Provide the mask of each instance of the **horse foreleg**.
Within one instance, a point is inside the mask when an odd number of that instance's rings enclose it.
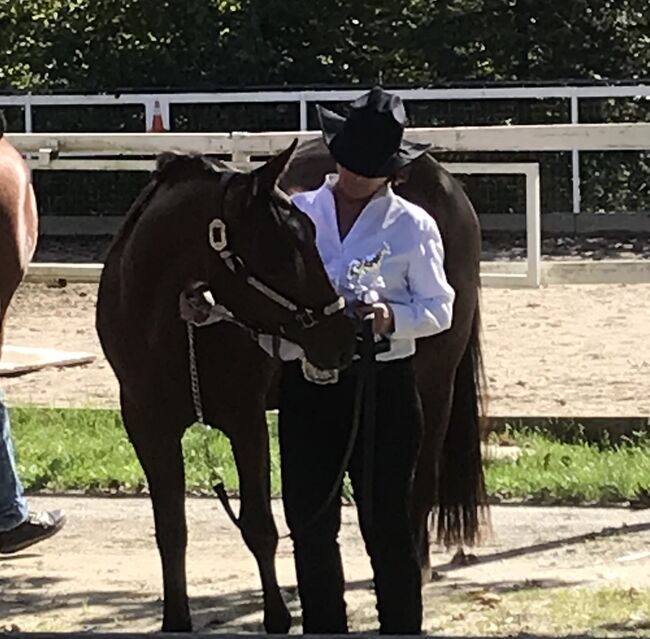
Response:
[[[185,480],[180,433],[165,428],[165,424],[158,421],[153,426],[151,418],[144,418],[123,402],[122,412],[126,428],[148,481],[154,516],[156,539],[162,563],[164,590],[164,609],[162,630],[168,632],[188,632],[192,630],[186,583],[186,562],[187,529],[185,511]]]
[[[278,541],[278,535],[272,514],[270,496],[270,470],[268,430],[263,410],[260,415],[252,419],[231,435],[232,447],[239,475],[241,504],[239,523],[244,541],[253,554],[258,564],[262,584],[264,600],[264,628],[269,633],[287,633],[291,625],[291,617],[280,591],[275,568],[275,557]]]

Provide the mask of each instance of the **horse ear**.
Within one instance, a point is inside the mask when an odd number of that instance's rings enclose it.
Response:
[[[283,151],[252,172],[254,180],[253,185],[253,195],[260,193],[270,193],[289,162],[298,144],[298,140],[296,137],[291,145]]]
[[[410,164],[397,170],[392,179],[392,184],[396,187],[407,182],[410,178],[412,165]]]

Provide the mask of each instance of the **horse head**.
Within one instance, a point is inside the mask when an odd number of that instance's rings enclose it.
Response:
[[[221,202],[207,228],[205,246],[209,285],[216,302],[223,306],[240,322],[258,332],[281,337],[301,346],[310,364],[323,369],[342,368],[350,362],[355,348],[354,326],[344,314],[344,301],[333,289],[316,248],[314,225],[308,217],[294,206],[290,200],[276,185],[297,144],[295,140],[290,147],[251,173],[221,172]],[[228,272],[224,277],[224,265]]]

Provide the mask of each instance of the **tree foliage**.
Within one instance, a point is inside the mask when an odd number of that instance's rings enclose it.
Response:
[[[646,0],[447,0],[331,0],[318,2],[311,0],[27,0],[0,0],[0,89],[90,91],[135,88],[210,89],[272,85],[315,85],[377,82],[421,85],[472,81],[534,81],[632,79],[647,77],[650,66],[650,14]]]
[[[382,83],[388,86],[422,86],[458,83],[638,80],[650,77],[650,13],[647,0],[311,0],[0,0],[0,91],[117,92],[130,89],[215,90],[272,86],[323,86]],[[588,210],[647,209],[650,196],[650,163],[640,155],[582,154],[583,204]],[[488,124],[568,121],[568,101],[490,101],[489,109],[472,102],[409,103],[409,117],[414,125]],[[121,212],[140,185],[137,176],[76,176],[63,190],[46,182],[56,178],[43,171],[40,195],[44,210],[89,213]],[[297,111],[290,105],[244,105],[177,105],[172,115],[174,130],[265,130],[296,126]],[[35,110],[35,130],[142,130],[142,109],[111,111],[111,107],[54,110],[43,107]],[[542,158],[544,211],[570,210],[570,157],[547,154]],[[650,101],[581,100],[581,121],[650,120]],[[474,196],[482,211],[522,210],[523,189],[510,189],[516,200],[510,207],[483,182]],[[22,129],[19,109],[6,110],[11,129]],[[604,185],[617,184],[620,188],[607,190]],[[113,188],[117,178],[123,188]]]

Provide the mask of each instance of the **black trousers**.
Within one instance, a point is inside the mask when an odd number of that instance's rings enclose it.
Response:
[[[313,522],[313,516],[324,504],[340,469],[351,432],[354,397],[358,370],[356,364],[343,372],[337,384],[321,386],[305,381],[298,364],[290,363],[283,366],[280,403],[279,432],[281,456],[283,497],[287,522],[292,534],[299,593],[302,605],[304,633],[346,633],[347,629],[342,563],[337,538],[341,521],[341,486],[328,508]],[[370,522],[364,520],[364,431],[360,429],[348,469],[360,518],[361,531],[372,564],[381,634],[417,634],[421,632],[422,618],[421,578],[409,517],[409,506],[414,470],[422,436],[423,414],[414,376],[413,357],[386,363],[377,363],[376,421],[372,470],[372,509]]]

